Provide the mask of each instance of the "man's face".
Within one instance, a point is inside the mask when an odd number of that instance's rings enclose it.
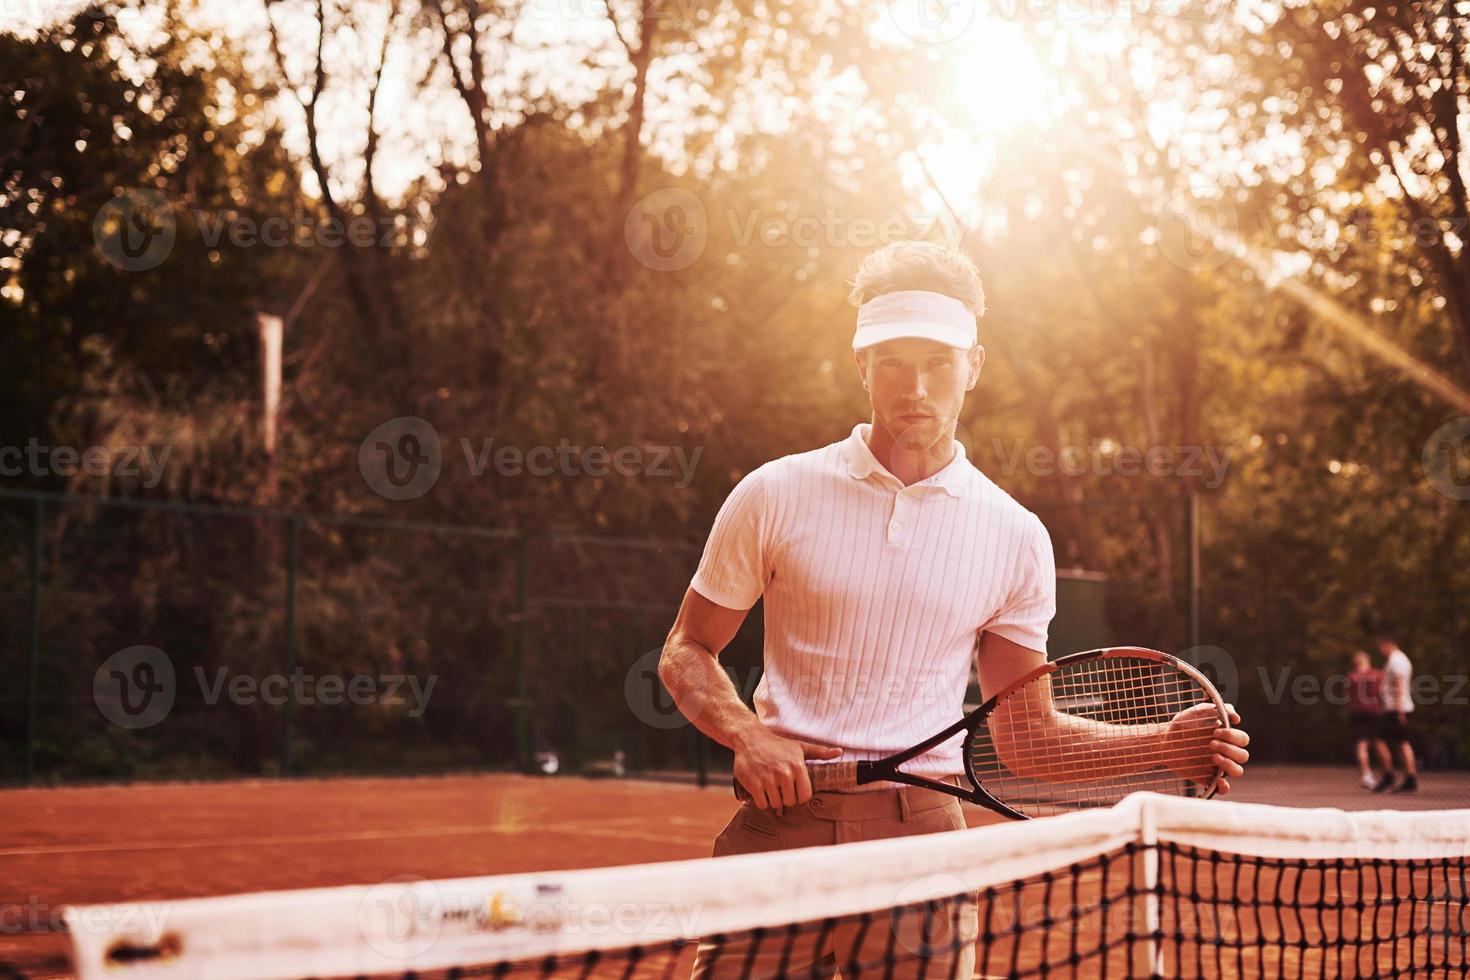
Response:
[[[887,430],[902,447],[916,451],[936,449],[948,451],[966,393],[976,386],[985,354],[981,346],[966,351],[921,338],[902,338],[855,353],[859,373],[870,393],[874,422]]]
[[[1381,640],[1376,643],[1381,656],[1386,658],[1392,653],[1395,648],[1395,644],[1390,641],[1383,641]]]

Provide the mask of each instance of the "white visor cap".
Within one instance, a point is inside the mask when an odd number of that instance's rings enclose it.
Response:
[[[933,340],[951,347],[968,350],[978,342],[976,316],[960,301],[943,293],[921,290],[906,290],[883,294],[863,303],[859,308],[852,349],[859,350],[899,338],[920,338]]]

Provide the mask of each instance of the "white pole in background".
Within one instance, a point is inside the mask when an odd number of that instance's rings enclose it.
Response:
[[[268,457],[275,457],[278,440],[278,420],[281,391],[281,362],[284,322],[281,317],[273,314],[259,313],[257,319],[260,341],[262,376],[262,435],[263,449]]]

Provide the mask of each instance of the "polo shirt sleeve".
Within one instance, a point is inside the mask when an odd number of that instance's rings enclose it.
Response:
[[[1049,626],[1056,613],[1056,576],[1053,549],[1049,534],[1039,519],[1032,516],[1021,544],[1022,552],[1007,600],[981,631],[992,632],[1029,649],[1045,653]]]
[[[694,590],[714,603],[728,608],[747,610],[757,602],[771,576],[766,516],[767,508],[766,467],[759,467],[743,478],[731,492],[718,513],[691,584]]]

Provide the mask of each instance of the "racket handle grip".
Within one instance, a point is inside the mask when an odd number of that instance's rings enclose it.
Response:
[[[852,788],[858,786],[858,763],[854,761],[833,763],[813,762],[806,763],[813,792],[819,792]],[[744,802],[752,802],[752,797],[737,779],[732,782],[736,798]]]
[[[806,763],[814,792],[855,788],[858,784],[857,761],[829,763]]]

